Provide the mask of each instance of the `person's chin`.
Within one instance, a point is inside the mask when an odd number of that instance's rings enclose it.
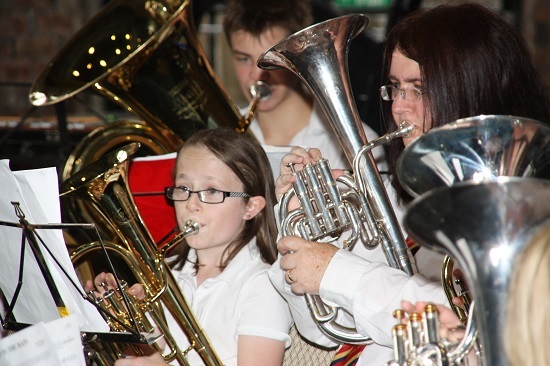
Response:
[[[260,112],[262,112],[267,113],[272,111],[278,107],[279,105],[276,100],[270,99],[268,100],[262,101],[258,106],[257,110]]]
[[[403,138],[403,143],[406,148],[409,145],[419,137],[423,134],[415,131],[413,134],[405,138]]]

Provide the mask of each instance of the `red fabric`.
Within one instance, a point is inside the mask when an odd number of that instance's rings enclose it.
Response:
[[[406,238],[406,244],[410,251],[411,251],[412,255],[415,255],[418,250],[420,249],[420,245],[417,244],[410,236]]]
[[[362,352],[366,345],[360,345],[342,344],[336,353],[330,366],[352,366],[356,364]]]
[[[149,230],[154,240],[159,244],[164,244],[167,240],[160,241],[169,234],[177,225],[174,208],[166,199],[164,195],[164,187],[173,185],[173,172],[176,154],[170,154],[147,158],[137,158],[131,163],[128,176],[130,190],[143,221]],[[172,233],[168,239],[174,236]]]

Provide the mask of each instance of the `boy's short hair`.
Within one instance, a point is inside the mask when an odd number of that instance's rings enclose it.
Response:
[[[230,44],[231,34],[237,31],[244,31],[250,33],[255,36],[258,36],[267,30],[277,26],[287,30],[289,35],[298,31],[312,24],[313,19],[310,0],[228,0],[226,3],[226,9],[223,24],[224,32]]]

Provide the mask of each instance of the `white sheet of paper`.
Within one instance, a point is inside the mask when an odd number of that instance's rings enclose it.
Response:
[[[78,319],[74,316],[68,316],[45,324],[48,334],[53,344],[55,351],[60,362],[59,366],[72,366],[85,365],[85,361],[78,321]]]
[[[76,366],[85,365],[85,362],[77,319],[73,316],[68,316],[47,323],[41,322],[26,328],[0,340],[0,364],[4,366]]]
[[[19,223],[12,201],[19,203],[27,221],[32,224],[60,223],[60,208],[57,176],[55,168],[50,168],[15,172],[11,172],[8,161],[3,159],[0,163],[0,221]],[[14,309],[14,315],[17,322],[32,324],[58,319],[60,315],[33,254],[27,244],[24,259],[23,285]],[[95,307],[83,299],[44,248],[41,249],[44,258],[69,314],[75,314],[82,330],[98,332],[107,332],[109,328]],[[3,254],[0,258],[0,285],[8,301],[12,301],[17,284],[20,268],[22,229],[0,225],[0,249]],[[76,285],[80,285],[66,249],[61,230],[41,229],[36,231]]]

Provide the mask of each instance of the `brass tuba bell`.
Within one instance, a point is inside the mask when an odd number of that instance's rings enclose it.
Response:
[[[91,89],[142,119],[143,123],[129,125],[127,130],[121,129],[120,137],[127,136],[125,143],[134,135],[153,140],[144,146],[151,146],[157,151],[173,152],[196,130],[221,126],[240,128],[241,116],[215,75],[197,37],[189,0],[116,0],[108,3],[73,36],[56,55],[38,77],[30,91],[29,97],[32,104],[39,106],[57,103],[87,89]],[[85,166],[88,158],[83,150],[80,156],[69,161],[73,166],[67,166],[63,174],[66,179],[81,166]],[[112,140],[116,140],[114,132],[104,131],[104,143],[109,146]],[[122,126],[116,125],[111,128],[117,130]]]
[[[131,142],[138,142],[142,146],[139,155],[157,155],[175,152],[193,132],[202,129],[226,126],[244,133],[252,116],[242,116],[217,78],[200,44],[193,19],[191,0],[114,0],[109,2],[72,37],[52,59],[33,84],[29,93],[30,102],[37,106],[51,105],[65,100],[85,91],[92,91],[135,115],[138,119],[124,119],[109,123],[94,130],[79,142],[66,161],[61,173],[61,179],[66,180],[81,169],[107,153]],[[100,230],[106,235],[112,235],[98,217],[82,203],[65,197],[62,201],[66,219],[73,222],[96,222]],[[251,104],[255,103],[263,96],[258,94]]]

